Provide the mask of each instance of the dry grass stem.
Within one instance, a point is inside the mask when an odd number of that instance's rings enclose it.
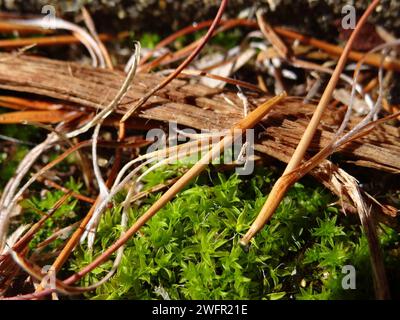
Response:
[[[346,45],[333,74],[318,104],[312,118],[283,174],[283,176],[277,180],[258,216],[248,231],[241,240],[242,246],[247,246],[256,233],[259,231],[272,216],[290,186],[287,182],[285,176],[288,173],[296,169],[300,164],[314,135],[324,111],[331,99],[331,97],[345,64],[353,43],[360,31],[362,26],[378,4],[380,0],[374,0],[365,12],[358,22],[356,27]]]
[[[222,0],[218,11],[216,16],[207,33],[202,39],[199,43],[195,50],[179,65],[175,71],[166,78],[159,84],[143,96],[133,107],[128,110],[122,118],[120,122],[125,122],[135,111],[148,101],[148,99],[152,96],[158,91],[166,86],[182,72],[193,60],[200,52],[206,44],[213,34],[221,19],[228,2],[227,0]]]

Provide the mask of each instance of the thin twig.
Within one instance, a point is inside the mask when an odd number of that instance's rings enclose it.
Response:
[[[101,40],[97,32],[95,25],[91,16],[87,9],[83,6],[82,9],[82,15],[86,25],[95,41],[96,41],[101,51],[107,67],[108,69],[113,70],[113,66],[110,55],[107,49]]]
[[[228,2],[228,0],[222,0],[219,9],[215,18],[207,33],[196,48],[177,68],[174,73],[171,74],[166,78],[159,84],[152,89],[137,102],[132,108],[127,111],[121,120],[121,122],[125,122],[135,111],[148,101],[148,99],[152,96],[158,91],[163,88],[167,85],[189,65],[193,60],[200,52],[206,44],[213,34],[221,19]]]
[[[256,233],[260,231],[268,220],[271,218],[283,197],[290,186],[284,178],[286,174],[293,171],[300,165],[303,158],[319,124],[321,118],[330,100],[341,73],[345,65],[348,55],[355,40],[368,17],[373,11],[378,4],[380,0],[374,0],[367,9],[358,22],[356,28],[351,35],[345,47],[332,76],[322,96],[310,122],[305,131],[298,145],[281,178],[279,178],[272,189],[270,194],[256,219],[253,223],[248,231],[240,241],[241,245],[247,246]]]
[[[96,66],[100,63],[100,67],[105,67],[104,59],[101,51],[98,46],[97,42],[82,28],[77,25],[59,18],[55,17],[51,19],[52,26],[48,24],[49,20],[39,18],[39,19],[13,20],[11,21],[13,22],[29,26],[40,27],[46,29],[53,28],[67,30],[72,32],[82,43],[86,48],[90,54],[93,62],[93,65]],[[41,39],[37,39],[37,44],[41,44]]]

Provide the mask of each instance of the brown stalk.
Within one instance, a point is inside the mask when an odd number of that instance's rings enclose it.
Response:
[[[34,224],[28,232],[13,246],[13,250],[15,251],[19,251],[23,249],[31,240],[39,229],[40,229],[44,222],[52,216],[63,204],[71,195],[73,191],[68,191],[70,192],[65,193],[55,204],[51,210],[41,218],[38,222]]]
[[[147,68],[146,66],[153,68],[156,67],[150,63],[143,65],[154,53],[156,51],[168,45],[180,37],[197,31],[205,28],[210,26],[213,22],[213,20],[207,20],[194,25],[196,26],[191,25],[182,29],[171,35],[166,38],[157,44],[155,48],[146,54],[146,56],[142,59],[140,64],[143,68]],[[253,27],[257,25],[251,20],[241,19],[232,19],[230,20],[220,21],[221,27],[214,32],[213,36],[220,32],[222,32],[237,26],[249,26]],[[167,61],[162,61],[162,65],[166,65],[172,63],[185,57],[190,54],[191,51],[194,50],[201,40],[201,39],[195,41],[175,52],[171,56]]]
[[[7,108],[18,110],[32,109],[45,110],[54,110],[59,109],[62,107],[59,105],[55,105],[57,104],[42,101],[38,101],[16,97],[10,96],[0,96],[0,105]]]
[[[191,25],[180,30],[170,35],[166,38],[161,41],[155,46],[153,50],[149,51],[143,58],[140,63],[140,65],[142,65],[146,62],[153,56],[154,52],[168,45],[180,37],[181,37],[194,32],[210,26],[212,24],[212,20],[208,20],[199,23],[195,25]]]
[[[158,91],[163,88],[167,85],[181,73],[193,60],[200,52],[206,44],[213,34],[221,19],[228,2],[228,0],[222,0],[219,9],[215,18],[207,33],[193,52],[179,65],[175,71],[166,78],[159,84],[152,89],[145,95],[130,109],[126,113],[122,118],[120,122],[124,122],[139,108],[152,96]]]
[[[212,24],[213,20],[209,20],[201,23],[195,26],[191,26],[187,27],[168,37],[163,40],[150,52],[146,55],[143,61],[139,70],[145,70],[148,72],[153,69],[159,65],[164,66],[175,62],[186,57],[201,43],[202,39],[197,40],[180,49],[175,52],[166,54],[146,64],[143,62],[148,60],[154,52],[156,50],[158,50],[167,45],[178,38],[179,36],[188,34],[204,28],[208,27]],[[231,28],[231,24],[227,23],[227,26],[223,25],[213,33],[212,37],[216,35],[217,33],[225,31],[230,28]],[[225,60],[222,64],[231,62],[229,60]],[[232,27],[236,25],[233,23]],[[218,64],[214,67],[220,66]],[[232,60],[235,58],[231,58]]]
[[[41,177],[40,176],[37,180],[40,182],[42,182],[47,186],[51,187],[64,192],[64,193],[68,193],[70,192],[71,197],[75,198],[82,201],[92,204],[96,201],[95,200],[89,197],[83,195],[79,193],[75,192],[60,185],[53,181],[48,179],[44,179]]]
[[[178,178],[173,178],[163,183],[156,185],[149,189],[138,193],[131,198],[129,199],[130,203],[133,203],[142,198],[146,197],[151,194],[162,190],[177,182],[180,179]]]
[[[298,40],[303,43],[310,45],[326,52],[332,55],[337,56],[341,56],[345,52],[345,48],[340,47],[314,38],[308,37],[293,31],[289,30],[285,28],[280,28],[278,27],[274,29],[278,34],[287,38]],[[389,70],[393,70],[400,71],[400,61],[396,59],[388,58],[383,62],[383,68]],[[365,63],[379,68],[381,64],[382,56],[379,54],[369,54],[365,59]],[[356,51],[350,51],[348,54],[348,58],[355,61],[358,61],[362,59],[364,55],[364,53]]]
[[[91,16],[87,9],[83,6],[82,9],[82,15],[86,25],[94,39],[97,43],[103,55],[108,69],[113,70],[113,66],[110,55],[107,49],[100,38],[97,32],[95,25]]]
[[[378,84],[378,77],[375,77],[367,83],[364,87],[364,92],[367,93],[373,90]]]
[[[177,52],[170,53],[166,55],[162,58],[157,58],[152,61],[145,64],[140,68],[143,70],[149,71],[159,66],[163,66],[171,64],[185,58],[189,56],[191,52],[193,52],[199,44],[200,43],[202,39],[199,39],[176,51]]]
[[[0,40],[0,48],[16,48],[28,46],[32,45],[41,46],[48,46],[61,45],[76,44],[81,42],[77,37],[69,35],[60,35],[58,36],[48,36],[44,37],[28,38],[8,39]],[[99,35],[99,39],[103,41],[108,41],[116,38],[112,35],[104,34]]]
[[[195,25],[191,25],[180,30],[169,36],[161,41],[156,45],[154,49],[147,53],[145,57],[141,61],[140,65],[142,66],[147,61],[151,58],[155,51],[159,50],[164,47],[176,40],[180,37],[190,34],[202,29],[209,27],[213,22],[213,20],[206,20]],[[201,40],[197,40],[185,47],[174,53],[172,58],[164,64],[168,64],[175,61],[180,59],[189,54],[194,48]],[[241,24],[235,21],[249,21],[251,20],[239,19],[233,19],[234,23],[228,23],[232,20],[220,21],[220,25],[223,25],[211,36],[215,36],[219,32],[227,31],[226,30]]]
[[[359,20],[355,29],[352,33],[346,45],[327,86],[317,106],[312,118],[303,135],[282,176],[277,181],[273,187],[265,203],[256,219],[253,223],[248,231],[240,241],[241,245],[247,246],[251,240],[263,227],[272,216],[286,193],[294,181],[287,181],[286,176],[289,173],[295,170],[300,164],[315,133],[325,110],[331,99],[333,91],[338,81],[345,64],[353,43],[367,19],[378,4],[380,0],[374,0],[367,9]]]
[[[49,30],[38,27],[27,26],[5,21],[1,21],[0,24],[0,32],[9,32],[11,33],[16,31],[22,34],[48,34],[53,33],[53,30]]]
[[[39,252],[44,248],[57,239],[67,231],[72,230],[73,230],[80,225],[79,224],[81,222],[80,220],[64,228],[60,229],[59,229],[52,234],[44,240],[39,243],[38,244],[35,249],[32,255],[33,256],[37,254],[37,252]]]
[[[22,111],[5,113],[0,115],[0,124],[12,124],[26,122],[31,122],[52,123],[58,123],[64,121],[72,116],[77,116],[76,112],[74,111],[53,110],[49,111],[45,110],[37,110],[33,111]]]
[[[200,70],[185,70],[177,77],[181,77],[183,78],[193,76],[199,76],[206,77],[212,79],[223,81],[230,84],[235,85],[252,90],[258,92],[262,92],[262,90],[258,87],[250,83],[243,81],[227,77],[217,75]]]
[[[139,66],[137,72],[146,73],[150,72],[153,69],[160,65],[161,62],[171,55],[171,54],[167,52],[168,53],[163,54],[146,64],[143,64]]]

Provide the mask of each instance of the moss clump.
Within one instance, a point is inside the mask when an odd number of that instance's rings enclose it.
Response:
[[[310,185],[306,180],[304,184],[297,183],[286,196],[272,220],[254,240],[248,252],[243,251],[238,242],[259,211],[271,186],[272,174],[264,169],[258,169],[254,176],[243,179],[234,174],[204,174],[182,192],[143,227],[141,233],[128,242],[120,268],[112,279],[87,297],[93,299],[160,299],[167,296],[172,299],[314,299],[373,298],[372,280],[369,265],[369,253],[367,243],[358,225],[340,215],[337,208],[330,206],[332,198],[326,191]],[[112,243],[119,235],[120,207],[106,212],[99,228],[93,257],[84,247],[77,251],[70,267],[73,271],[79,270]],[[343,276],[342,266],[352,264],[357,272],[357,290],[343,290],[341,284]],[[113,263],[109,261],[84,278],[82,285],[92,283],[104,276]],[[130,223],[137,219],[160,195],[154,195],[130,211]],[[399,235],[392,230],[384,242],[392,244],[399,239]],[[148,180],[154,185],[157,172]]]

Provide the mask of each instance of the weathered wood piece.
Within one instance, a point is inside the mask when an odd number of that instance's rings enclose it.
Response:
[[[52,98],[94,110],[108,104],[117,92],[125,77],[122,72],[94,68],[73,63],[28,56],[0,53],[0,89],[34,94],[46,98]],[[222,91],[182,80],[175,80],[149,100],[137,116],[141,118],[163,121],[174,121],[181,125],[201,129],[212,129],[222,130],[230,127],[242,117],[242,105],[235,93],[227,90]],[[260,133],[257,143],[263,146],[262,152],[284,161],[292,154],[314,110],[314,105],[305,105],[297,98],[288,98],[271,112],[262,124],[265,130]],[[345,146],[338,152],[343,156],[342,161],[353,161],[358,165],[396,173],[400,173],[400,129],[389,125],[380,125],[367,136]],[[310,147],[310,152],[316,152],[330,141],[343,115],[342,110],[330,108],[325,114],[320,127]],[[148,90],[161,81],[162,77],[155,74],[138,74],[130,90],[118,108],[117,113],[123,114],[128,108]],[[265,95],[248,94],[250,103],[255,106],[271,97]],[[359,119],[352,119],[352,125]]]

